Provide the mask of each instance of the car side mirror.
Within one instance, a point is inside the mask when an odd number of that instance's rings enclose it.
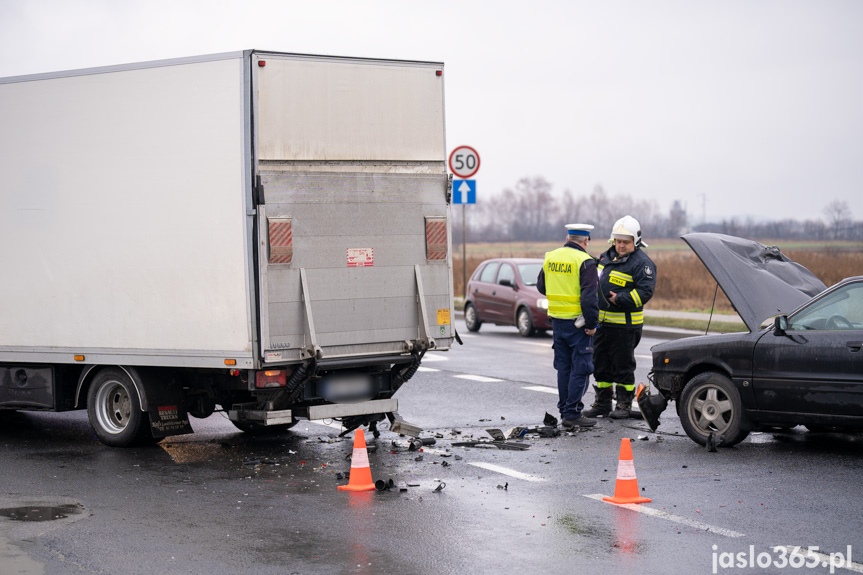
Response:
[[[785,336],[788,325],[787,316],[783,315],[777,316],[774,320],[774,335],[779,336]]]
[[[498,284],[506,286],[513,288],[514,286],[513,282],[509,279],[504,278],[504,279],[499,280]]]

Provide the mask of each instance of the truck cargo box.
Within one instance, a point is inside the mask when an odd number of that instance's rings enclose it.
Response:
[[[252,51],[0,79],[0,258],[6,280],[0,284],[0,369],[21,374],[19,388],[40,384],[36,405],[6,404],[5,408],[81,408],[91,384],[101,371],[126,379],[139,411],[160,417],[148,397],[172,399],[202,416],[218,403],[239,422],[250,412],[263,423],[293,421],[297,415],[370,414],[362,408],[336,409],[316,385],[332,373],[373,373],[380,391],[369,402],[390,399],[428,349],[448,349],[454,339],[450,212],[451,179],[446,170],[442,63],[298,55]],[[260,389],[259,373],[279,368],[284,375]],[[290,401],[269,387],[293,385]],[[389,369],[401,376],[378,377]]]

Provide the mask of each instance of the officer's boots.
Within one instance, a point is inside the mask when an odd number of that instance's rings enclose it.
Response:
[[[582,415],[592,418],[599,417],[607,417],[612,409],[613,387],[599,388],[593,385],[595,392],[595,400],[591,407],[582,411]]]
[[[628,419],[630,416],[630,412],[634,395],[634,390],[630,391],[626,390],[622,385],[616,385],[616,408],[610,413],[609,417],[613,419]]]

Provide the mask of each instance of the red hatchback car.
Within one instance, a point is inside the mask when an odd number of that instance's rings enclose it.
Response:
[[[522,336],[527,337],[538,331],[542,332],[551,328],[551,322],[547,315],[548,301],[536,288],[536,281],[543,264],[543,259],[515,258],[500,258],[483,261],[477,268],[469,280],[464,310],[465,321],[467,329],[472,332],[478,331],[484,322],[500,325],[515,325]]]

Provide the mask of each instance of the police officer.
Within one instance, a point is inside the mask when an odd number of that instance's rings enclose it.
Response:
[[[636,361],[634,351],[641,338],[643,323],[643,307],[653,295],[656,279],[656,266],[642,249],[648,245],[643,242],[640,225],[636,219],[627,215],[614,224],[609,242],[613,245],[598,258],[599,288],[600,325],[596,335],[594,359],[595,366],[596,394],[594,404],[583,413],[589,417],[606,416],[616,419],[628,419],[634,394]],[[612,399],[616,392],[616,407],[612,412]]]
[[[563,426],[570,429],[578,427],[592,427],[597,421],[581,414],[584,406],[581,401],[588,388],[590,375],[593,371],[593,336],[598,325],[597,276],[595,260],[585,251],[590,239],[590,231],[595,227],[587,224],[568,224],[567,242],[564,246],[547,253],[537,280],[537,289],[548,298],[548,314],[552,319],[553,334],[554,366],[557,372],[559,399],[558,404]]]

